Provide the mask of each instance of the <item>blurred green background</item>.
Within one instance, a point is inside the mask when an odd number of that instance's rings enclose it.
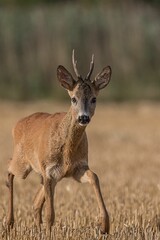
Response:
[[[93,77],[106,65],[111,65],[113,71],[112,80],[107,90],[104,90],[101,95],[101,100],[121,101],[130,100],[160,100],[160,0],[148,1],[103,1],[93,0],[73,1],[29,0],[0,0],[0,99],[23,100],[29,100],[46,98],[65,99],[66,95],[61,89],[58,84],[56,74],[56,69],[59,64],[63,65],[73,74],[71,59],[72,50],[74,47],[78,64],[79,71],[85,76],[88,71],[92,53],[95,53],[95,67]]]

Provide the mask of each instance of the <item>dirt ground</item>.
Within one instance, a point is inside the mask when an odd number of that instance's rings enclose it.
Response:
[[[110,103],[97,106],[96,113],[91,123],[87,128],[89,143],[89,160],[91,169],[96,172],[99,177],[105,202],[110,215],[111,228],[109,237],[100,234],[98,226],[98,208],[94,193],[89,184],[80,184],[71,179],[64,179],[57,185],[55,199],[55,206],[56,218],[52,233],[51,239],[59,240],[62,239],[72,239],[77,240],[81,239],[90,240],[98,239],[121,240],[156,240],[160,239],[160,103],[128,103],[120,104]],[[8,191],[5,185],[7,170],[7,161],[12,155],[12,145],[11,130],[14,125],[20,118],[28,115],[34,112],[43,111],[53,113],[57,111],[66,111],[69,106],[53,102],[41,102],[19,103],[1,102],[0,105],[0,239],[46,239],[44,223],[41,232],[37,230],[34,223],[34,217],[32,208],[34,195],[39,187],[40,178],[32,172],[26,180],[15,179],[14,205],[15,219],[15,224],[13,230],[9,232],[6,228],[6,218],[8,198]]]

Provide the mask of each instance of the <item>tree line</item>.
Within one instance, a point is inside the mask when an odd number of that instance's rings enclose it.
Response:
[[[1,6],[6,5],[4,6],[11,5],[24,6],[29,5],[46,4],[56,4],[69,3],[73,4],[77,3],[81,4],[89,4],[91,5],[105,3],[110,3],[117,4],[117,1],[115,0],[81,0],[0,0],[0,4]],[[126,3],[130,2],[132,3],[136,2],[138,3],[142,2],[152,4],[160,4],[160,0],[126,0],[120,0],[122,1],[118,1],[118,4],[127,2]]]

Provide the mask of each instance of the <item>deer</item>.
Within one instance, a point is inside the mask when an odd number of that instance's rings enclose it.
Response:
[[[33,208],[36,226],[40,226],[42,223],[42,209],[45,202],[45,218],[47,231],[50,232],[54,223],[55,216],[54,205],[54,193],[56,185],[61,179],[71,177],[75,180],[81,183],[88,182],[92,186],[96,196],[99,210],[99,217],[100,229],[102,233],[109,233],[110,224],[109,221],[109,215],[104,202],[102,195],[98,176],[89,168],[88,161],[88,144],[87,135],[85,130],[95,112],[96,104],[96,100],[100,90],[106,87],[110,81],[112,71],[110,66],[104,67],[102,71],[91,81],[91,77],[94,67],[94,55],[92,55],[89,72],[85,78],[80,75],[77,68],[77,60],[75,60],[74,49],[72,55],[72,63],[76,78],[74,78],[71,74],[64,66],[60,65],[57,68],[57,77],[61,86],[67,91],[71,100],[71,105],[68,112],[62,112],[53,114],[38,112],[19,120],[13,129],[12,132],[14,148],[12,157],[9,162],[7,179],[6,184],[9,190],[9,202],[7,220],[7,225],[9,229],[13,228],[14,222],[13,197],[13,185],[14,177],[18,177],[22,179],[26,179],[30,172],[33,170],[41,176],[42,181],[34,199]]]

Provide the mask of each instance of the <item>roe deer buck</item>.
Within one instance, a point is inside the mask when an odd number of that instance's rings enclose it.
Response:
[[[7,185],[9,189],[9,210],[7,220],[8,227],[13,227],[14,222],[13,203],[13,180],[15,176],[25,179],[29,173],[33,170],[41,175],[43,180],[42,184],[35,197],[34,202],[34,208],[36,224],[39,225],[42,223],[42,210],[44,202],[46,203],[45,212],[47,230],[50,231],[54,221],[54,207],[53,200],[55,187],[58,181],[65,177],[71,177],[80,182],[89,182],[93,187],[97,200],[100,211],[100,215],[101,231],[104,233],[109,233],[109,217],[103,200],[97,175],[89,169],[88,162],[88,144],[85,129],[94,113],[96,105],[96,100],[99,90],[107,86],[111,77],[111,69],[108,65],[95,77],[95,81],[90,79],[94,66],[94,58],[92,54],[92,60],[90,64],[90,70],[85,79],[82,78],[77,69],[73,50],[72,56],[73,66],[75,72],[78,79],[76,81],[69,72],[62,66],[58,66],[57,71],[57,76],[60,83],[68,92],[71,99],[71,107],[67,113],[57,113],[53,114],[43,113],[35,113],[19,121],[13,130],[14,148],[13,157],[9,163]]]

